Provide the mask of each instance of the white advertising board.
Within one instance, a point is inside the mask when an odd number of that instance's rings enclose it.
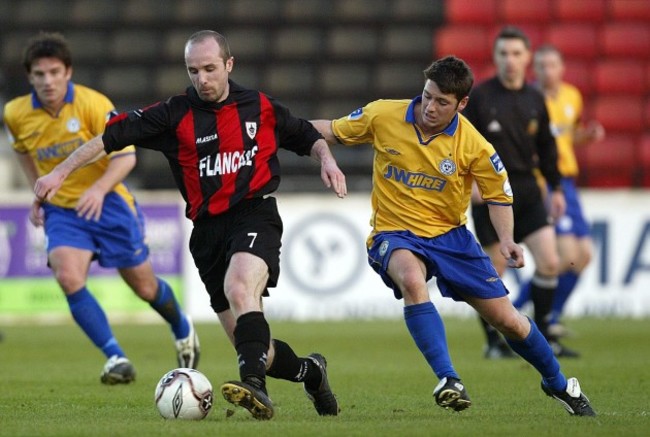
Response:
[[[284,225],[280,280],[277,287],[270,290],[272,297],[264,299],[265,311],[270,319],[303,320],[325,320],[387,318],[397,318],[402,316],[402,302],[395,300],[392,293],[368,265],[366,260],[365,241],[369,231],[370,203],[368,194],[353,194],[341,200],[328,193],[321,195],[278,195],[278,202]],[[584,273],[566,308],[567,316],[597,315],[641,317],[650,315],[650,191],[584,191],[582,195],[584,208],[594,228],[595,250],[593,261]],[[196,320],[217,320],[191,258],[186,256],[184,275],[185,305]],[[434,304],[443,315],[474,315],[468,305],[441,297],[433,279],[429,286]],[[532,258],[527,256],[527,266],[514,274],[510,271],[504,279],[513,297],[518,291],[518,278],[529,278],[533,271]],[[186,221],[188,234],[191,224]]]

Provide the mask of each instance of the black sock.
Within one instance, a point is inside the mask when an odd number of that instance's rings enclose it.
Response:
[[[275,353],[273,362],[271,366],[267,371],[267,375],[274,378],[287,380],[293,382],[304,382],[310,387],[318,387],[321,377],[319,369],[309,358],[299,358],[288,344],[278,339],[273,339]]]
[[[239,366],[240,377],[242,381],[249,383],[266,392],[265,383],[267,356],[270,343],[270,328],[262,312],[251,312],[242,315],[238,318],[234,332],[235,344]]]
[[[534,305],[534,320],[543,336],[548,340],[555,340],[555,338],[550,338],[548,331],[548,327],[552,309],[554,293],[557,287],[557,277],[544,277],[536,273],[531,280],[531,299]]]
[[[274,360],[271,366],[267,371],[267,375],[275,378],[282,379],[294,382],[304,382],[306,387],[310,389],[317,389],[320,385],[322,378],[320,369],[311,359],[298,357],[288,344],[278,339],[273,340],[275,352]]]

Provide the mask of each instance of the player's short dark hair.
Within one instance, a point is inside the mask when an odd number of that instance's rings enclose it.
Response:
[[[509,25],[502,28],[496,36],[494,41],[494,45],[496,45],[496,42],[501,39],[517,39],[522,41],[527,49],[530,50],[531,48],[531,43],[529,38],[525,32],[516,26]]]
[[[435,61],[423,71],[425,78],[436,83],[441,92],[447,94],[454,94],[458,101],[469,95],[474,82],[474,77],[472,72],[468,65],[461,59],[454,56],[448,56]]]
[[[55,58],[62,61],[66,68],[72,66],[72,57],[70,49],[66,40],[62,34],[58,33],[53,33],[41,32],[29,40],[23,54],[23,64],[27,72],[31,73],[32,64],[37,60],[43,58]]]
[[[225,62],[232,56],[227,38],[223,35],[215,31],[209,30],[202,30],[192,34],[186,43],[186,46],[192,43],[200,42],[210,38],[214,39],[218,44],[221,50],[221,56]]]

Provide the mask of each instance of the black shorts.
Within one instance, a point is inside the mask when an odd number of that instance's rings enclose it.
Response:
[[[247,252],[257,256],[264,260],[269,270],[269,277],[266,287],[276,287],[280,270],[279,259],[283,226],[277,207],[276,199],[272,197],[243,200],[230,210],[217,216],[195,222],[190,239],[189,248],[202,281],[210,297],[212,307],[216,313],[229,309],[229,304],[224,293],[224,279],[231,257],[238,252]],[[262,295],[269,296],[267,288]]]
[[[550,224],[547,211],[537,182],[533,176],[520,176],[509,177],[513,191],[514,239],[518,243],[534,232]],[[476,237],[482,246],[489,246],[499,242],[498,236],[491,222],[487,204],[473,204],[471,208]]]

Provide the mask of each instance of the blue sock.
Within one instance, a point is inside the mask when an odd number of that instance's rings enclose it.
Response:
[[[551,319],[550,323],[558,323],[564,307],[576,285],[578,281],[579,277],[574,271],[568,271],[558,276],[558,286],[554,295]]]
[[[157,277],[158,283],[158,289],[156,297],[153,302],[150,302],[150,306],[164,318],[170,325],[173,333],[176,339],[186,338],[189,334],[190,328],[187,318],[183,314],[171,288],[167,282]]]
[[[561,373],[559,363],[555,357],[550,346],[534,322],[530,319],[531,330],[527,338],[521,341],[506,339],[507,342],[514,351],[536,368],[541,375],[544,384],[554,390],[558,391],[565,390],[567,385],[566,377]]]
[[[513,302],[513,306],[518,309],[521,309],[526,303],[530,301],[531,295],[531,282],[532,281],[528,280],[521,284],[519,294]]]
[[[104,311],[94,297],[85,286],[78,291],[70,295],[66,296],[71,313],[74,319],[79,326],[95,345],[102,350],[106,357],[110,357],[117,354],[120,358],[126,356],[114,336]]]
[[[452,365],[448,350],[445,333],[444,325],[440,316],[431,301],[419,304],[404,307],[404,317],[408,329],[417,346],[424,356],[438,378],[451,377],[460,379]]]

